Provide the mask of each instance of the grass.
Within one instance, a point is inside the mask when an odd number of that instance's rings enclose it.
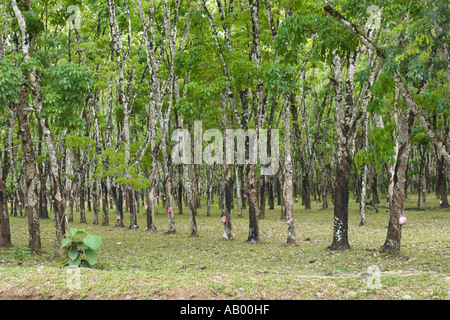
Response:
[[[248,228],[248,211],[244,210],[244,218],[237,218],[233,209],[233,241],[220,241],[223,227],[217,202],[213,205],[210,218],[206,216],[206,205],[199,209],[197,217],[199,237],[189,237],[189,216],[186,208],[182,216],[175,207],[176,235],[164,235],[169,223],[163,207],[157,206],[156,224],[158,233],[145,233],[146,219],[143,206],[138,216],[139,229],[132,230],[92,224],[92,212],[87,212],[87,224],[78,223],[79,216],[76,212],[70,227],[77,227],[103,237],[103,245],[97,250],[99,261],[95,269],[80,269],[80,288],[68,288],[69,272],[59,267],[54,256],[55,219],[40,220],[42,247],[41,251],[26,255],[20,260],[14,258],[9,249],[0,249],[0,299],[247,299],[449,299],[449,229],[450,223],[449,210],[440,208],[437,200],[430,195],[424,211],[405,211],[409,221],[402,231],[402,249],[399,255],[380,254],[376,251],[385,241],[389,213],[381,204],[378,213],[367,213],[366,227],[360,227],[359,206],[351,198],[349,206],[349,241],[352,249],[342,252],[330,251],[326,249],[332,242],[333,209],[321,210],[321,204],[313,202],[311,210],[304,210],[300,202],[294,204],[297,245],[286,246],[286,222],[280,219],[280,207],[266,211],[266,219],[259,221],[261,242],[257,244],[246,243]],[[26,247],[28,243],[27,220],[19,217],[10,217],[13,247],[17,248]],[[368,285],[372,275],[367,273],[368,266],[376,266],[380,269],[381,289],[371,289]],[[406,204],[407,209],[415,207],[417,202],[414,195],[410,195]],[[110,218],[114,219],[116,212],[111,209]]]

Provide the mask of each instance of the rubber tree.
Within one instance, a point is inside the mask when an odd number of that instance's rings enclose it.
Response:
[[[26,184],[26,190],[27,203],[26,214],[28,218],[29,240],[29,247],[32,249],[41,249],[41,242],[38,201],[37,186],[37,181],[36,158],[34,146],[28,121],[29,110],[28,108],[28,97],[29,89],[28,85],[25,81],[22,85],[20,96],[17,103],[10,104],[11,109],[16,115],[18,120],[19,130],[22,142],[22,148],[25,160],[24,163],[24,173]],[[26,22],[16,1],[12,0],[11,5],[18,22],[21,32],[22,44],[21,49],[26,59],[30,59],[30,46],[32,34],[28,33]],[[24,68],[23,73],[25,79],[29,79],[34,75]],[[23,10],[27,12],[31,10],[29,1],[24,1]]]

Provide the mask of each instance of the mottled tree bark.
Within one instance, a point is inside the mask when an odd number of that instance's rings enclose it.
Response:
[[[416,103],[406,87],[398,72],[396,71],[392,74],[393,76],[399,91],[410,108],[415,115],[426,132],[436,147],[438,152],[449,165],[450,163],[450,155],[445,144],[439,138],[432,128],[429,122],[423,114],[420,108]],[[358,28],[341,14],[329,5],[323,7],[326,13],[336,18],[356,36],[361,42],[365,46],[375,54],[380,59],[384,59],[385,55],[384,54],[369,37],[359,31]],[[444,50],[445,60],[448,56],[447,50]],[[449,67],[447,70],[447,75],[450,74]]]
[[[7,143],[5,143],[5,149],[3,155],[3,159],[1,159],[2,155],[0,152],[0,248],[5,247],[11,247],[11,234],[9,220],[8,210],[7,206],[6,185],[6,181],[8,176],[10,165],[10,159],[13,166],[14,164],[13,158],[14,158],[12,143],[12,135],[15,121],[12,112],[10,112],[10,116],[11,116],[7,139]],[[13,168],[13,173],[16,170]],[[15,198],[13,194],[12,199]],[[0,55],[0,61],[2,58]],[[13,207],[13,200],[12,205]]]
[[[14,216],[17,217],[17,205],[19,207],[20,215],[22,217],[22,204],[20,198],[20,188],[19,177],[16,164],[16,153],[14,147],[13,149],[12,137],[15,126],[15,120],[16,118],[13,112],[10,109],[9,112],[10,122],[8,130],[8,140],[7,145],[9,149],[10,154],[12,179],[14,184],[14,191],[13,195],[14,203]],[[20,207],[19,203],[21,203]]]
[[[338,164],[336,172],[335,188],[334,219],[334,225],[333,240],[332,244],[329,248],[332,250],[343,250],[351,248],[348,241],[348,210],[349,190],[350,170],[351,168],[349,159],[342,155]]]
[[[248,189],[249,219],[249,233],[248,237],[247,242],[255,243],[259,241],[259,236],[258,213],[258,203],[256,195],[257,190],[256,189],[257,185],[256,180],[256,172],[254,164],[248,164],[248,185],[249,191]]]
[[[259,219],[265,219],[265,214],[266,196],[266,177],[261,175],[260,197],[260,208]]]
[[[19,102],[11,104],[13,110],[17,115],[19,130],[22,141],[22,147],[24,159],[24,172],[27,192],[26,199],[28,206],[26,212],[28,218],[29,240],[29,247],[32,249],[40,249],[41,247],[38,201],[38,196],[36,192],[37,182],[36,160],[34,148],[28,123],[28,111],[26,111],[27,105],[28,85],[24,82],[20,95]],[[26,23],[18,6],[16,0],[10,0],[21,31],[22,37],[22,52],[27,60],[29,57],[30,35],[27,29]],[[30,1],[25,1],[24,6],[25,11],[30,11]],[[30,75],[28,71],[24,70],[24,76],[27,80]]]
[[[233,198],[233,190],[231,176],[231,164],[226,164],[224,168],[225,172],[224,173],[224,208],[222,216],[222,219],[224,219],[224,228],[221,240],[232,240],[232,235],[231,231],[232,229],[231,218],[231,214]]]
[[[19,131],[22,139],[22,147],[24,158],[24,171],[26,186],[26,199],[27,203],[26,214],[28,218],[29,240],[29,247],[32,249],[40,249],[41,246],[39,215],[39,211],[38,207],[39,203],[38,199],[38,195],[36,191],[37,183],[37,173],[35,164],[36,160],[33,143],[27,118],[28,112],[24,110],[27,104],[27,89],[24,84],[21,94],[19,104],[16,108],[19,127]]]
[[[124,3],[128,21],[128,47],[126,51],[124,50],[121,38],[122,36],[121,31],[119,31],[114,1],[108,0],[109,23],[111,31],[112,48],[115,52],[116,62],[118,73],[118,80],[119,102],[123,108],[123,112],[122,135],[124,143],[124,162],[126,165],[130,165],[131,156],[130,151],[131,146],[130,131],[130,114],[133,103],[130,90],[131,84],[135,68],[134,66],[128,70],[127,83],[127,89],[125,86],[125,81],[124,70],[126,70],[128,66],[131,43],[131,29],[130,12],[127,0],[125,0]],[[126,210],[130,207],[130,229],[138,228],[134,202],[133,191],[131,187],[127,185],[125,189],[125,199],[129,201],[126,205]],[[125,167],[123,174],[126,179],[130,178],[130,173]]]
[[[328,172],[328,167],[322,167],[321,178],[321,182],[322,200],[322,209],[327,209],[328,207],[328,197],[327,190]]]
[[[268,200],[269,210],[274,210],[274,189],[273,184],[274,186],[274,179],[272,175],[269,180],[268,187]]]
[[[194,174],[193,193],[195,201],[195,204],[197,208],[201,208],[201,193],[199,188],[200,174],[200,166],[194,164],[193,169]],[[195,216],[197,213],[196,212],[195,210]]]
[[[182,166],[182,172],[183,174],[182,179],[184,182],[184,187],[186,194],[186,200],[189,212],[190,226],[190,237],[194,237],[198,236],[198,231],[196,219],[197,207],[196,202],[194,198],[194,189],[192,183],[192,170],[193,164],[183,163]],[[181,133],[183,131],[179,131],[178,139],[178,143],[188,146],[189,141],[183,141],[187,137]],[[178,116],[178,128],[183,130],[183,116]],[[176,98],[178,99],[179,93],[178,86],[176,83],[175,86]],[[193,144],[194,141],[191,139],[189,147],[194,149]],[[188,159],[192,159],[192,155],[190,156],[184,153],[183,157],[187,157]],[[179,196],[179,201],[182,202],[182,194],[180,191]],[[191,152],[187,150],[183,150],[186,152]],[[181,178],[180,181],[181,184]]]
[[[4,172],[4,167],[0,161],[0,248],[7,248],[11,246],[11,234],[9,220],[8,212],[6,206],[7,201],[6,194],[5,177],[7,177],[7,173]]]
[[[404,193],[411,145],[410,140],[411,129],[414,123],[414,115],[411,111],[410,113],[404,113],[399,116],[399,128],[396,143],[398,147],[396,157],[393,173],[393,187],[392,196],[390,196],[390,218],[388,226],[387,236],[385,242],[379,251],[384,252],[398,253],[400,250],[400,244],[402,232],[402,227],[399,223],[399,218],[404,209],[405,195]]]
[[[207,216],[210,216],[211,204],[211,203],[213,196],[213,180],[212,173],[213,169],[209,168],[211,167],[209,165],[206,170],[207,178]]]
[[[184,165],[183,171],[184,177],[187,200],[189,210],[190,226],[190,236],[193,237],[198,236],[198,230],[195,215],[196,217],[197,207],[195,201],[193,197],[193,190],[191,180],[191,171],[188,165]]]
[[[131,188],[127,188],[127,192],[129,197],[129,202],[130,220],[130,224],[129,229],[136,229],[138,228],[137,221],[136,207],[134,190]]]
[[[109,225],[109,219],[108,200],[108,190],[107,177],[103,177],[101,180],[102,196],[102,225],[105,226]]]
[[[288,105],[289,101],[286,101],[286,105],[284,108],[284,144],[283,167],[283,205],[287,223],[287,244],[296,244],[296,237],[294,219],[292,185],[292,178],[293,174],[291,153],[290,140],[290,109]]]
[[[111,182],[109,177],[104,177],[101,179],[102,195],[102,225],[109,225],[109,210],[108,205],[112,210],[112,205],[113,201],[108,201],[108,195],[110,192],[111,186]],[[113,114],[113,80],[111,77],[109,80],[109,95],[108,99],[107,120],[107,124],[105,138],[103,141],[104,149],[109,149],[111,146],[112,112]],[[108,167],[108,157],[106,157],[103,162],[104,167]],[[111,61],[113,59],[111,53]]]
[[[289,101],[290,101],[289,106],[285,106],[290,108],[290,113],[292,114],[293,122],[292,122],[296,139],[297,144],[300,151],[299,154],[300,163],[301,167],[302,179],[301,188],[302,186],[302,204],[305,208],[307,210],[311,209],[310,189],[309,178],[309,169],[307,165],[307,162],[304,157],[304,149],[302,136],[300,127],[298,121],[298,111],[297,107],[295,103],[295,94],[291,94]]]
[[[445,160],[443,156],[438,154],[437,157],[437,172],[439,184],[438,187],[438,192],[440,201],[440,205],[442,208],[446,208],[450,207],[447,196],[447,186],[446,169],[446,165]]]
[[[48,211],[48,205],[46,199],[46,176],[45,163],[41,162],[37,164],[39,175],[39,186],[40,184],[39,193],[39,217],[42,219],[47,219],[49,218]],[[43,155],[42,150],[42,129],[43,128],[39,127],[38,132],[39,140],[37,150],[38,156]]]
[[[169,126],[174,99],[173,94],[175,77],[174,68],[176,45],[177,29],[177,25],[179,2],[178,0],[176,1],[174,11],[174,18],[171,23],[170,10],[168,0],[164,0],[164,23],[169,37],[169,50],[170,54],[169,69],[169,74],[167,88],[167,109],[164,116],[159,108],[158,111],[160,120],[161,136],[161,148],[163,159],[163,165],[165,176],[165,195],[167,200],[168,218],[168,230],[165,234],[172,234],[176,233],[173,206],[172,184],[171,171],[172,164],[168,156],[167,147],[167,137],[169,133]]]
[[[247,209],[247,182],[246,178],[244,174],[244,166],[242,165],[238,165],[239,176],[240,178],[240,182],[242,193],[242,209]],[[241,216],[240,216],[238,217],[243,217]]]
[[[50,131],[47,127],[45,123],[41,118],[40,113],[41,107],[36,111],[36,115],[46,140],[46,144],[49,156],[51,177],[53,182],[53,196],[55,212],[55,219],[56,237],[55,244],[56,256],[63,256],[65,253],[65,248],[62,248],[62,239],[64,238],[66,230],[66,214],[65,201],[63,195],[60,173],[57,156],[56,147]],[[35,99],[38,103],[39,106],[41,101],[39,93],[35,92]]]
[[[248,177],[248,192],[244,186],[244,194],[248,193],[249,207],[249,233],[248,242],[256,242],[259,240],[258,219],[257,185],[255,164],[248,164],[246,168]],[[248,88],[241,90],[240,93],[242,104],[242,114],[239,113],[231,85],[226,85],[224,89],[231,108],[240,127],[244,132],[247,131],[248,113]],[[249,0],[249,5],[252,24],[252,54],[250,54],[250,59],[256,62],[258,67],[261,67],[262,58],[259,45],[259,1]],[[216,48],[221,64],[224,77],[231,81],[232,80],[219,38],[216,26],[206,4],[206,0],[201,0],[202,6],[211,26],[211,30],[214,37]],[[264,122],[266,106],[263,100],[263,83],[260,77],[257,80],[257,86],[255,92],[255,114],[255,129],[258,135],[259,130]],[[225,41],[228,47],[228,53],[231,53],[231,46],[228,35],[229,31],[224,23]],[[234,10],[231,1],[228,11],[230,13]],[[224,18],[224,14],[219,4],[219,12]]]
[[[368,167],[365,163],[361,168],[361,185],[360,208],[360,214],[361,218],[359,226],[365,226],[366,222],[366,189],[367,187],[366,184]],[[365,151],[368,146],[368,134],[367,129],[368,119],[366,118],[363,123],[362,127],[363,143],[363,151],[364,149]]]
[[[236,185],[236,190],[237,208],[238,211],[237,214],[238,217],[242,217],[242,197],[241,180],[239,174],[239,172],[238,165],[233,166],[235,167]]]
[[[177,202],[179,211],[178,214],[182,215],[183,213],[183,188],[182,179],[183,173],[183,169],[180,165],[178,172],[178,176],[177,195]]]
[[[378,183],[377,181],[378,175],[375,169],[373,169],[372,180],[371,189],[372,197],[372,201],[373,205],[376,205],[380,203],[378,193]]]
[[[113,197],[116,202],[116,206],[118,214],[116,218],[116,223],[115,227],[123,228],[124,227],[123,220],[123,212],[124,214],[123,205],[123,198],[124,200],[123,193],[123,188],[121,185],[117,185],[117,187],[116,188],[112,187]]]
[[[425,153],[425,148],[423,148],[420,146],[417,148],[419,149],[419,153],[421,157],[421,160],[419,166],[418,186],[418,191],[417,189],[418,195],[418,208],[420,208],[421,199],[422,195],[422,190],[424,190],[425,186],[423,183],[424,182],[425,160],[426,160]]]
[[[307,170],[303,171],[302,169],[302,203],[304,206],[306,211],[307,210],[311,209],[311,200],[310,193],[311,195],[310,188],[309,177],[309,173]]]
[[[145,231],[154,232],[158,231],[157,230],[155,223],[154,213],[154,181],[151,180],[151,173],[147,171],[145,173],[145,177],[151,182],[151,186],[143,192],[145,192],[146,211],[147,223],[147,225]]]
[[[75,169],[74,167],[76,178],[76,184],[77,182],[76,191],[76,197],[73,197],[78,200],[77,206],[79,210],[80,216],[80,223],[86,223],[85,208],[85,178],[82,159],[81,152],[76,146],[73,151],[75,164]]]
[[[334,216],[333,241],[329,249],[334,250],[343,250],[351,248],[348,241],[348,210],[349,190],[350,170],[351,172],[350,146],[352,139],[348,136],[349,130],[348,116],[353,106],[353,82],[358,58],[358,54],[356,51],[349,54],[349,59],[347,76],[345,90],[345,95],[342,77],[342,66],[340,57],[335,51],[333,60],[334,72],[334,77],[333,81],[335,93],[336,109],[335,113],[338,145],[337,153],[338,155],[338,162],[336,172],[334,199]]]
[[[72,188],[69,192],[69,207],[68,222],[73,222],[73,217],[74,209],[73,211],[75,204],[75,190],[72,189],[77,187],[76,186],[76,184],[74,188],[74,182],[71,183]],[[75,182],[75,179],[74,180]]]

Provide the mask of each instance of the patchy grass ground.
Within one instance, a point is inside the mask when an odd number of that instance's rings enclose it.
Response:
[[[67,269],[59,267],[54,256],[54,219],[41,220],[42,251],[27,256],[21,261],[14,259],[9,249],[0,249],[0,299],[445,299],[449,297],[449,265],[450,245],[449,240],[450,210],[439,208],[438,201],[430,194],[424,211],[405,210],[409,222],[403,229],[401,255],[380,254],[376,251],[383,243],[387,234],[388,210],[380,205],[378,213],[367,213],[367,226],[359,227],[358,205],[350,199],[349,220],[349,239],[352,249],[344,252],[333,252],[326,249],[332,242],[333,209],[321,210],[321,204],[313,202],[313,209],[305,211],[299,202],[295,204],[295,224],[297,236],[297,246],[286,246],[286,222],[280,219],[280,207],[266,211],[266,219],[259,221],[261,242],[257,244],[246,243],[248,228],[248,212],[244,211],[244,218],[232,217],[234,241],[225,242],[220,240],[223,229],[216,200],[210,217],[206,217],[206,207],[199,209],[197,219],[199,237],[189,237],[189,215],[176,215],[176,235],[164,235],[168,224],[164,208],[156,207],[161,214],[156,215],[157,234],[145,232],[146,218],[142,207],[138,217],[139,230],[132,230],[91,224],[92,213],[87,214],[88,223],[79,225],[77,213],[70,227],[82,228],[89,232],[103,237],[103,244],[98,250],[99,260],[96,269],[80,269],[80,287],[69,289],[68,280],[73,279]],[[28,246],[27,219],[10,217],[12,241],[15,248]],[[375,274],[367,270],[370,265],[380,269],[380,288],[373,288]],[[405,206],[414,209],[417,198],[411,194]],[[111,211],[112,223],[116,213]]]

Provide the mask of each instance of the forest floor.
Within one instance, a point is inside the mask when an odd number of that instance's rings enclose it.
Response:
[[[213,205],[210,217],[206,216],[206,205],[199,209],[197,218],[199,237],[189,237],[189,215],[186,207],[182,216],[175,207],[176,235],[164,235],[168,225],[167,215],[161,206],[157,206],[156,224],[158,233],[145,232],[146,220],[143,206],[138,215],[138,229],[114,228],[115,210],[110,211],[111,226],[92,225],[92,212],[87,212],[87,223],[80,224],[78,212],[69,225],[103,237],[103,243],[97,251],[99,259],[95,269],[80,269],[79,288],[70,287],[73,273],[59,266],[54,255],[55,224],[52,212],[49,219],[40,219],[42,250],[28,255],[22,260],[14,259],[9,248],[0,250],[0,299],[186,299],[393,299],[448,299],[450,290],[449,260],[450,256],[449,230],[450,224],[450,210],[441,208],[434,195],[430,194],[426,203],[422,205],[423,211],[405,210],[408,220],[402,231],[402,252],[396,255],[377,253],[386,236],[389,214],[384,198],[376,213],[368,209],[366,226],[360,227],[359,205],[351,198],[349,206],[349,241],[352,249],[342,252],[326,250],[332,241],[333,209],[321,210],[321,204],[313,201],[311,210],[305,210],[300,201],[294,205],[297,245],[286,246],[286,221],[280,219],[280,206],[275,205],[275,210],[266,209],[266,218],[259,221],[261,243],[251,244],[245,242],[248,235],[248,211],[244,210],[243,218],[236,217],[236,209],[233,210],[233,241],[220,241],[223,229],[217,201]],[[27,219],[19,217],[10,217],[13,247],[26,247],[28,242]],[[411,194],[406,203],[406,209],[417,208],[417,197]],[[378,287],[375,270],[380,270]],[[128,224],[128,213],[124,222]]]

